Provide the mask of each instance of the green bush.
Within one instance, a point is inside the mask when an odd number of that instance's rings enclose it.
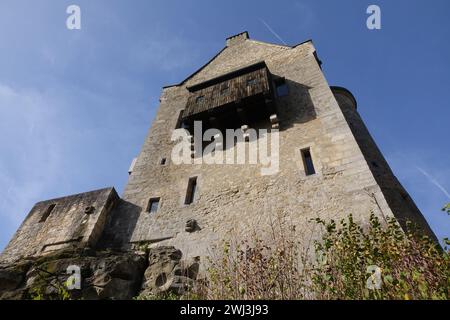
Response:
[[[237,244],[225,241],[221,255],[211,259],[207,282],[201,291],[201,298],[208,299],[444,299],[448,299],[449,279],[449,263],[448,252],[408,224],[408,231],[403,231],[393,217],[382,223],[372,213],[368,225],[362,226],[354,221],[351,215],[339,222],[314,219],[315,223],[322,228],[322,233],[314,243],[314,252],[310,253],[307,248],[298,242],[293,228],[280,221],[272,229],[271,235],[263,240],[255,234],[249,239]],[[373,279],[379,280],[374,286]]]
[[[315,220],[327,230],[321,241],[315,242],[316,254],[316,263],[313,269],[312,276],[313,290],[319,299],[448,299],[449,279],[449,263],[448,254],[426,236],[422,235],[409,225],[409,231],[404,232],[393,218],[387,220],[383,226],[375,215],[371,215],[368,227],[364,229],[359,225],[355,223],[351,215],[347,219],[341,220],[338,226],[334,221],[326,222],[319,219]],[[368,266],[377,266],[380,271],[380,287],[376,289],[368,289],[366,284],[370,275]]]

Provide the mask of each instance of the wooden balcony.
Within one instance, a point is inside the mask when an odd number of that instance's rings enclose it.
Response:
[[[273,92],[270,72],[264,62],[260,62],[241,69],[228,73],[216,78],[200,83],[188,88],[190,95],[182,115],[183,121],[188,123],[197,120],[201,120],[213,116],[219,115],[223,112],[228,113],[234,109],[244,109],[256,105],[261,109],[266,109],[266,105],[272,104],[273,98]],[[261,112],[267,110],[260,110]]]

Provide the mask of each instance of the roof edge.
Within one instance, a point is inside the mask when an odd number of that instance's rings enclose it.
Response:
[[[53,202],[62,200],[68,198],[80,196],[86,194],[99,193],[108,191],[111,192],[116,193],[114,194],[118,195],[117,192],[113,186],[109,187],[108,187],[97,189],[84,192],[81,192],[73,194],[63,196],[49,199],[39,201],[35,203],[35,205],[49,202]]]
[[[180,82],[179,83],[165,86],[163,86],[163,89],[179,86],[180,86],[196,75],[201,71],[208,65],[224,51],[227,47],[225,46],[215,55],[206,63],[186,78]]]
[[[167,85],[162,87],[163,90],[166,89],[180,86],[192,78],[200,72],[214,60],[226,49],[229,47],[227,45],[224,47],[208,61],[202,66],[180,82],[175,84]],[[302,42],[294,45],[292,46],[288,46],[261,41],[248,38],[246,40],[269,45],[273,45],[286,48],[292,48],[292,49],[304,44],[310,42],[312,43],[312,39],[309,39]],[[247,34],[248,37],[248,33],[249,32],[245,31],[226,38],[228,40],[234,37],[238,36],[242,34]]]

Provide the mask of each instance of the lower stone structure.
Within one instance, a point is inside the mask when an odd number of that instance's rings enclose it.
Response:
[[[0,263],[12,262],[29,257],[45,255],[54,251],[66,248],[72,248],[95,247],[103,231],[107,217],[117,205],[119,198],[113,187],[40,202],[39,201],[32,209],[0,257]]]

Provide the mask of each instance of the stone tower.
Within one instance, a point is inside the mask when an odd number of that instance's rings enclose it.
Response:
[[[39,255],[69,246],[110,247],[126,247],[146,243],[151,246],[172,245],[182,250],[187,256],[205,256],[223,239],[244,235],[257,230],[264,233],[269,224],[278,214],[282,214],[295,224],[300,234],[308,234],[308,219],[319,217],[326,219],[343,217],[350,213],[359,221],[367,221],[372,211],[380,218],[395,217],[402,225],[409,219],[421,226],[429,235],[434,236],[423,216],[395,177],[358,114],[356,100],[346,88],[329,86],[321,69],[321,63],[311,40],[291,47],[252,40],[245,32],[228,38],[225,47],[206,64],[180,83],[163,88],[158,111],[141,151],[130,167],[129,181],[121,198],[110,188],[38,203],[33,208],[1,256],[2,260],[12,261],[28,255]],[[278,131],[279,150],[277,159],[279,163],[275,173],[263,174],[264,163],[209,164],[194,162],[204,155],[194,130],[196,120],[203,123],[202,133],[209,128],[241,130],[245,139],[223,149],[223,153],[250,144],[245,135],[251,129],[266,129],[269,133]],[[192,164],[176,164],[172,158],[174,147],[179,143],[171,138],[176,128],[187,129],[189,142],[193,142]],[[258,136],[258,140],[266,138],[263,134]]]

